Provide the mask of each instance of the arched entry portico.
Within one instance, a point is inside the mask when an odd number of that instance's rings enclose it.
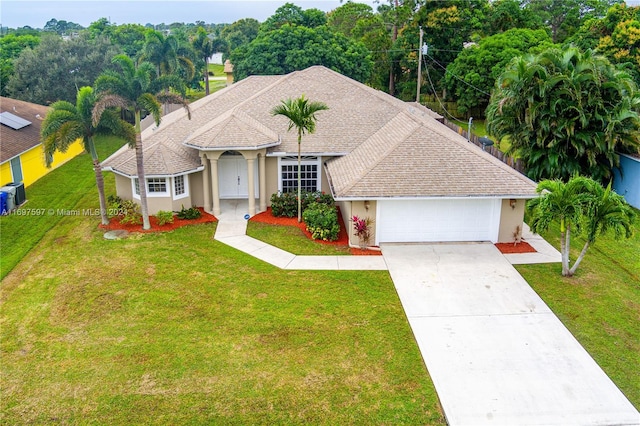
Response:
[[[233,151],[225,150],[201,152],[200,156],[204,166],[203,177],[204,205],[205,210],[211,212],[215,215],[220,215],[220,200],[224,198],[248,199],[249,215],[256,215],[256,197],[258,201],[258,211],[266,211],[266,177],[265,162],[266,148],[255,150],[241,150]]]

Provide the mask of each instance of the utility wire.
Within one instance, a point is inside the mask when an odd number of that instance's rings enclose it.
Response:
[[[432,90],[440,106],[445,113],[451,118],[456,121],[460,121],[460,120],[452,115],[445,107],[438,96],[437,91],[436,91],[430,75],[426,61],[423,56],[423,60],[425,63],[425,70]]]
[[[463,79],[451,72],[449,70],[428,54],[423,55],[429,58],[436,64],[445,71],[446,74],[450,74],[451,75],[458,80],[479,92],[485,95],[490,96],[491,96],[491,94],[486,92],[483,90],[469,83]]]

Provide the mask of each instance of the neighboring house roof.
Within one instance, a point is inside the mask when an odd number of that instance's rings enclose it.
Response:
[[[296,98],[303,94],[312,101],[324,102],[330,109],[317,113],[316,133],[305,135],[302,142],[303,155],[345,156],[327,162],[333,193],[338,197],[359,197],[500,196],[523,197],[535,195],[536,184],[472,144],[439,122],[441,116],[419,104],[402,101],[321,66],[314,66],[303,70],[280,76],[252,76],[191,104],[191,121],[183,110],[166,115],[160,126],[145,130],[142,135],[146,174],[172,174],[192,170],[201,164],[196,147],[203,150],[255,149],[268,146],[270,155],[296,155],[298,147],[296,130],[288,131],[288,118],[271,114],[272,109],[287,98]],[[124,148],[103,162],[105,166],[117,172],[135,176],[135,156]],[[151,161],[158,146],[185,156],[179,165]]]
[[[27,102],[4,97],[0,97],[0,113],[8,113],[30,122],[30,124],[17,130],[14,129],[4,124],[0,125],[0,163],[3,163],[33,148],[41,143],[40,136],[41,120],[45,118],[49,108],[44,106]]]

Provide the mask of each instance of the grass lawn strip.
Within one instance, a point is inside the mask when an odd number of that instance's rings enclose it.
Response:
[[[137,234],[126,240],[106,241],[97,227],[99,218],[65,217],[3,282],[1,296],[3,380],[1,403],[5,423],[65,423],[154,424],[213,423],[236,424],[444,424],[434,392],[389,276],[384,272],[282,271],[212,240],[215,224],[195,225],[160,234]]]
[[[95,203],[86,205],[88,209],[99,209],[97,192],[90,154],[83,153],[62,166],[54,170],[25,189],[28,202],[21,207],[21,211],[8,216],[0,216],[0,279],[4,278],[29,252],[43,237],[50,230],[66,215],[80,213],[78,202],[89,192],[95,197]],[[123,145],[121,140],[114,138],[96,138],[96,147],[100,158],[104,159]],[[114,181],[113,173],[104,173],[105,187]]]

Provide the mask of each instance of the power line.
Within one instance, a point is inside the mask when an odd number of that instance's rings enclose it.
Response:
[[[432,61],[442,68],[445,72],[445,74],[449,74],[451,75],[458,80],[479,92],[485,95],[490,96],[491,96],[491,94],[486,92],[461,78],[451,72],[445,67],[428,54],[424,55],[428,57],[432,60]]]

